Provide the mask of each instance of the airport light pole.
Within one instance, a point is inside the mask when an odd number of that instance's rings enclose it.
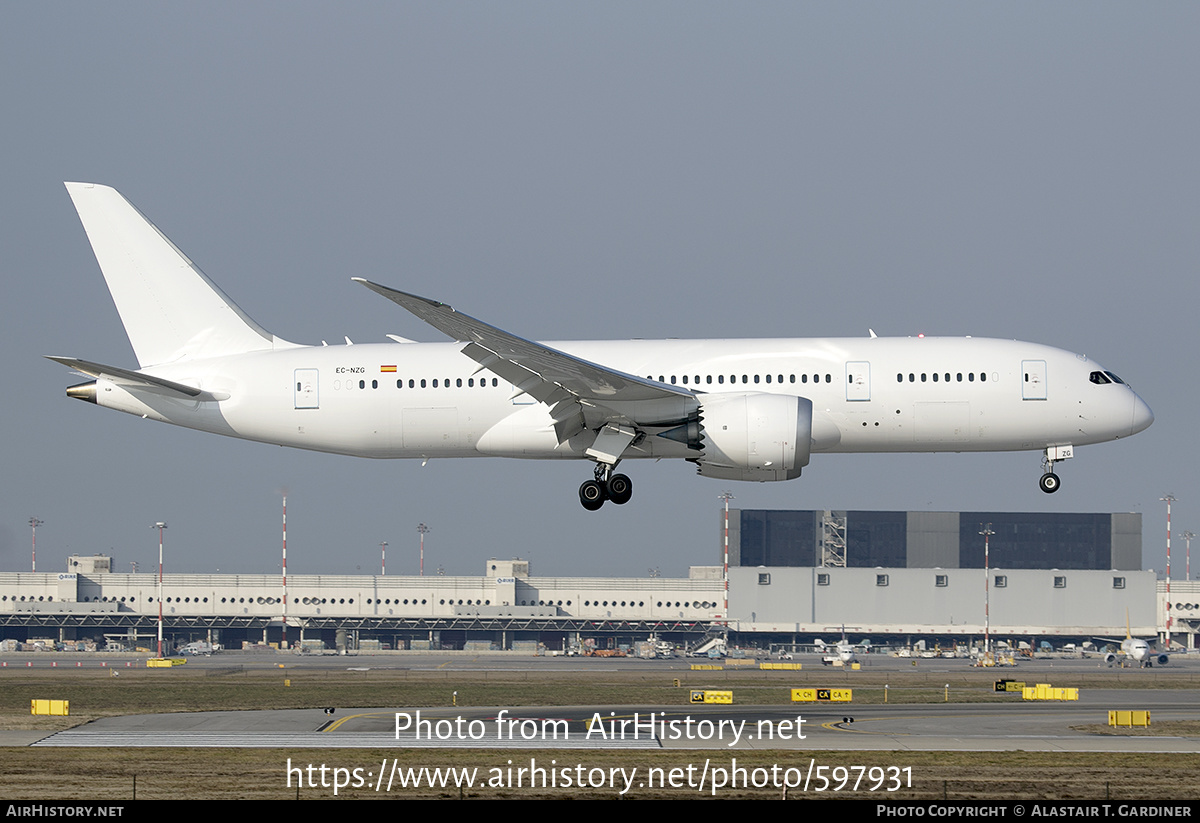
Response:
[[[988,660],[990,656],[990,548],[989,543],[991,535],[996,534],[989,523],[978,533],[985,537],[985,647],[984,660]]]
[[[163,597],[162,593],[163,587],[163,532],[167,527],[166,522],[158,521],[150,528],[158,530],[159,538],[159,568],[157,588],[158,612],[157,639],[157,657],[162,660],[163,630]]]
[[[282,614],[281,647],[286,651],[287,645],[287,603],[286,560],[287,538],[286,507],[287,496],[285,492],[282,496],[282,563],[281,567],[282,577],[281,581],[282,591]]]
[[[417,526],[417,530],[420,536],[419,575],[423,577],[424,544],[425,535],[430,532],[430,527],[423,523],[421,523]]]
[[[1171,503],[1176,501],[1176,497],[1169,493],[1159,500],[1166,502],[1167,510],[1166,572],[1166,598],[1165,639],[1168,650],[1169,648],[1172,622],[1170,589],[1171,579]]]
[[[725,491],[718,497],[724,501],[723,575],[724,595],[724,616],[726,628],[728,627],[729,609],[729,501],[735,497],[729,491]]]
[[[1185,580],[1190,581],[1190,540],[1196,536],[1194,532],[1188,530],[1181,533],[1181,535],[1185,540],[1186,551],[1185,552]]]
[[[381,541],[380,545],[381,549],[381,576],[386,576],[386,549],[388,544],[387,541]]]
[[[45,522],[35,517],[30,517],[28,521],[32,531],[32,536],[31,571],[36,573],[36,527],[43,524]]]

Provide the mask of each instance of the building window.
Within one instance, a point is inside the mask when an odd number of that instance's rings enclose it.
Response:
[[[884,587],[888,586],[888,574],[877,574],[876,577],[876,587]]]
[[[1113,577],[1113,589],[1125,589],[1125,577]]]
[[[1007,586],[1007,575],[996,575],[994,579],[994,586],[997,588],[1003,588]]]
[[[948,575],[939,574],[935,576],[935,585],[938,587],[948,587]]]
[[[771,581],[771,577],[770,573],[758,573],[758,585],[770,585]]]
[[[1054,576],[1054,588],[1066,588],[1066,576]]]
[[[817,578],[817,585],[822,586],[826,586],[830,585],[830,575],[827,573],[818,573]]]

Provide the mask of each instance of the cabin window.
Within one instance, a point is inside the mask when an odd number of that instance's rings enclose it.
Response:
[[[360,379],[359,384],[359,388],[364,390],[365,386],[365,381]]]
[[[718,380],[718,384],[724,384],[724,375],[722,374],[723,375],[718,375],[717,380]]]
[[[372,388],[377,390],[378,386],[378,381],[376,380],[372,380]]]

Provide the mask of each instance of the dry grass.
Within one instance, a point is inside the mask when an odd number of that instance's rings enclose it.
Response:
[[[532,761],[542,768],[636,769],[642,779],[651,767],[664,770],[693,768],[697,775],[707,758],[713,767],[730,768],[732,757],[719,753],[667,751],[592,751],[380,750],[176,749],[8,749],[0,749],[0,768],[5,776],[5,796],[11,799],[131,800],[135,799],[333,799],[333,788],[297,788],[295,774],[289,788],[287,767],[326,766],[331,777],[335,768],[378,774],[383,759],[394,760],[402,767],[476,768],[484,783],[493,769],[528,768]],[[806,797],[912,800],[1180,800],[1200,797],[1193,781],[1200,765],[1199,755],[1147,755],[991,753],[858,753],[816,752],[738,752],[735,765],[747,770],[777,766],[807,770],[810,758],[825,766],[911,767],[912,786],[898,791],[790,792],[790,798]],[[463,798],[616,798],[619,793],[610,789],[532,788],[481,786],[460,792]],[[460,798],[456,788],[408,788],[377,792],[369,786],[339,790],[339,798]],[[710,795],[693,787],[631,789],[627,798],[698,798]],[[783,793],[775,788],[738,788],[718,791],[719,798],[779,798]]]

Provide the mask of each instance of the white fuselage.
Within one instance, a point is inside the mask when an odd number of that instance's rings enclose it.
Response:
[[[1125,437],[1144,429],[1154,419],[1148,407],[1126,384],[1093,378],[1104,369],[1084,356],[1038,344],[980,338],[867,338],[554,342],[546,345],[602,366],[698,393],[755,392],[801,396],[813,401],[812,452],[903,452],[1031,450],[1096,443]],[[148,367],[144,373],[200,388],[216,400],[194,401],[105,378],[97,380],[97,404],[182,426],[253,440],[319,451],[378,458],[474,457],[582,458],[595,433],[558,443],[548,408],[464,356],[461,342],[294,347]],[[686,445],[661,437],[648,437],[627,449],[622,458],[694,457]]]

